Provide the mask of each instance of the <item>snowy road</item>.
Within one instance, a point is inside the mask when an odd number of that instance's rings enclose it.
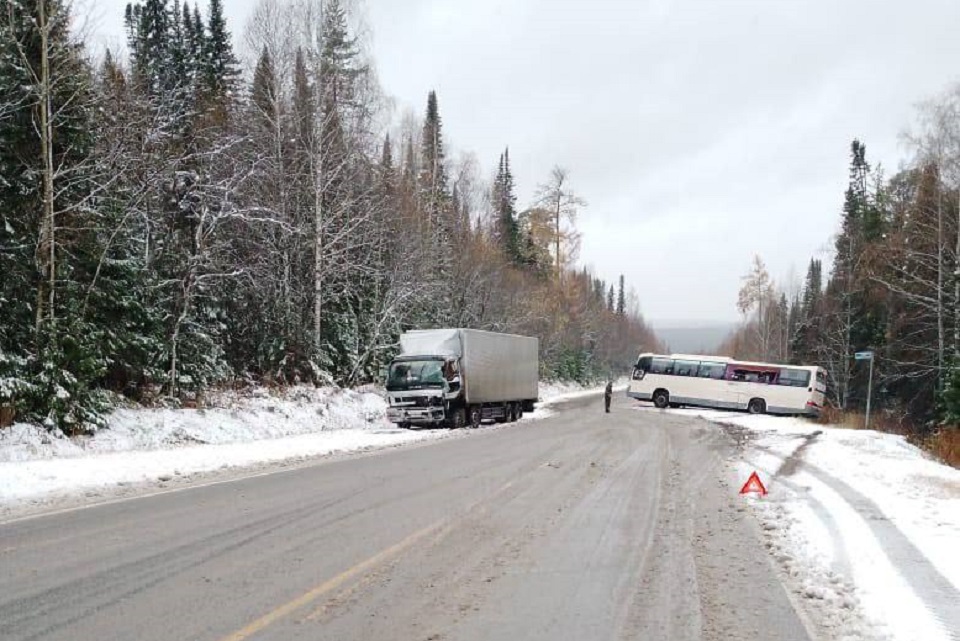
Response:
[[[547,419],[375,454],[327,461],[293,470],[13,522],[0,525],[0,639],[106,639],[239,641],[243,639],[419,640],[546,639],[802,640],[809,636],[769,558],[756,524],[725,477],[732,439],[720,429],[692,417],[630,411],[627,400],[618,397],[611,415],[603,415],[598,398],[573,401]]]

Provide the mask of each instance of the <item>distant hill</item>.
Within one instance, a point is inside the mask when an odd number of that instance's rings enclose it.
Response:
[[[721,344],[736,327],[736,323],[678,323],[665,322],[661,323],[653,323],[653,328],[661,342],[667,346],[670,353],[710,353],[716,350]]]

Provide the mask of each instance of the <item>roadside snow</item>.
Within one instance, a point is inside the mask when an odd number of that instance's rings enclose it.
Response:
[[[108,428],[100,431],[92,437],[58,438],[33,425],[16,424],[7,430],[0,430],[0,462],[87,456],[97,453],[124,452],[138,450],[155,450],[192,445],[219,445],[346,429],[368,429],[385,426],[385,404],[379,395],[334,388],[315,388],[303,386],[289,389],[280,395],[265,388],[255,388],[243,394],[233,392],[219,393],[209,401],[216,406],[209,409],[184,409],[144,408],[115,410],[108,419]]]
[[[375,387],[357,391],[303,386],[277,392],[263,388],[217,394],[209,399],[210,409],[117,409],[108,418],[107,427],[91,437],[67,438],[30,424],[16,424],[0,431],[0,506],[16,505],[56,495],[94,494],[104,488],[170,481],[201,473],[323,455],[386,447],[449,436],[450,430],[401,430],[385,420],[386,401]],[[541,387],[541,406],[523,420],[539,420],[552,414],[551,405],[580,396],[598,393],[601,389],[568,384],[544,383]]]
[[[756,469],[770,493],[765,497],[746,497],[759,520],[774,557],[794,580],[794,590],[817,614],[818,624],[837,639],[960,640],[960,499],[960,471],[938,463],[899,436],[871,431],[824,427],[803,419],[745,415],[719,411],[675,410],[679,414],[696,415],[724,425],[742,443],[741,458],[734,463],[738,489]]]
[[[559,382],[547,382],[540,385],[540,396],[541,402],[549,405],[565,401],[602,393],[604,385],[592,387],[585,387],[579,383]],[[628,385],[628,379],[620,379],[614,382],[614,391],[625,391]]]

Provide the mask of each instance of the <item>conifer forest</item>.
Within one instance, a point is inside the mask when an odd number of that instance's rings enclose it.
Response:
[[[656,339],[640,315],[637,294],[621,279],[608,283],[577,265],[577,217],[590,212],[572,174],[558,166],[542,179],[531,202],[518,202],[508,147],[495,159],[445,147],[441,95],[430,91],[417,118],[398,118],[376,77],[375,63],[355,31],[352,6],[344,0],[263,0],[246,26],[227,25],[222,0],[203,5],[169,0],[139,0],[126,5],[126,50],[97,52],[85,42],[68,0],[3,0],[0,18],[0,405],[14,410],[18,420],[37,421],[75,433],[93,429],[120,399],[178,404],[195,398],[214,385],[309,383],[353,386],[377,380],[403,329],[460,326],[537,336],[540,340],[542,377],[584,381],[628,371],[640,348],[656,348]]]

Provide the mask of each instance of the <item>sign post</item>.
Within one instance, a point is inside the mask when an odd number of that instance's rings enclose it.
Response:
[[[869,430],[872,392],[872,377],[874,357],[874,351],[864,351],[855,353],[855,360],[869,360],[868,395],[867,393],[865,424],[865,428]]]

